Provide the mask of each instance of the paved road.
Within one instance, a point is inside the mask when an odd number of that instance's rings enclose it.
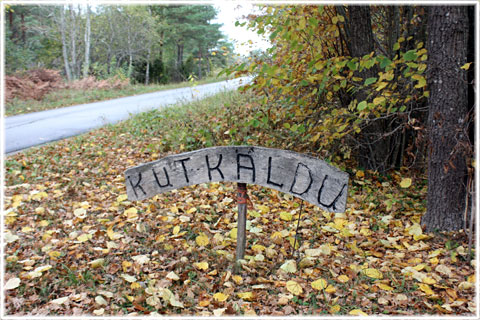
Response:
[[[130,115],[181,102],[185,102],[215,94],[221,91],[234,89],[248,81],[248,77],[232,80],[186,88],[182,88],[151,93],[74,106],[22,115],[7,117],[4,122],[5,130],[5,153],[10,153],[34,146],[80,134],[105,125],[127,119]]]

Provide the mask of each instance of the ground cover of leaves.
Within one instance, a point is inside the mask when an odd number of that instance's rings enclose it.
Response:
[[[333,214],[276,191],[252,185],[247,186],[252,204],[248,212],[246,257],[239,272],[233,270],[236,240],[236,185],[228,183],[216,183],[194,186],[156,196],[148,200],[133,203],[127,200],[123,173],[126,168],[184,151],[185,144],[167,143],[169,126],[176,121],[164,116],[151,114],[142,126],[135,121],[117,126],[111,126],[80,136],[7,157],[4,194],[5,216],[5,313],[9,315],[125,315],[165,314],[172,315],[351,315],[380,314],[399,315],[437,314],[470,315],[475,313],[475,261],[470,262],[464,233],[424,234],[419,224],[421,216],[425,211],[426,182],[421,176],[407,178],[408,172],[393,172],[387,176],[352,168],[346,212]],[[214,140],[215,144],[228,144],[230,124],[218,120],[231,108],[242,109],[230,101],[209,113],[189,112],[182,114],[181,126],[194,122],[201,128],[208,124],[223,134],[223,139]],[[292,257],[297,220],[300,213],[299,246]],[[180,139],[175,134],[175,141],[190,141],[193,132]],[[249,138],[263,135],[252,132]]]

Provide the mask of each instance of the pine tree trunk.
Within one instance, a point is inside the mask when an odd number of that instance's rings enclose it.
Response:
[[[62,6],[60,10],[60,29],[62,44],[62,55],[63,53],[64,64],[67,80],[69,83],[72,79],[72,76],[70,68],[68,59],[67,44],[66,36],[65,31],[66,27],[65,18],[65,10],[63,6]]]
[[[88,75],[90,60],[90,42],[91,34],[90,11],[90,7],[91,6],[87,5],[86,18],[85,40],[85,60],[83,68],[83,76],[85,79]]]
[[[462,228],[465,205],[467,166],[464,146],[468,143],[468,136],[466,126],[466,118],[468,110],[466,72],[460,68],[466,63],[467,55],[468,23],[467,10],[465,6],[441,6],[428,7],[427,35],[428,65],[428,85],[430,93],[428,122],[429,136],[428,180],[427,211],[421,220],[427,231],[444,230],[458,230]]]

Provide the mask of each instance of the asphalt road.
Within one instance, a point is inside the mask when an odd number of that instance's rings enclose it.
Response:
[[[21,115],[4,118],[4,141],[5,145],[4,152],[7,154],[35,146],[77,135],[102,126],[124,120],[137,113],[178,103],[190,101],[211,95],[226,90],[233,90],[246,82],[249,78],[236,79],[192,87],[168,90],[92,103]]]

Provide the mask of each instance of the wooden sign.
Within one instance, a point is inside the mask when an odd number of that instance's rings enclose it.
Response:
[[[162,159],[127,169],[125,172],[128,200],[142,200],[164,192],[195,184],[224,181],[259,185],[286,193],[302,199],[331,212],[345,212],[348,183],[348,174],[316,158],[285,150],[247,146],[226,146],[208,148],[180,154],[168,156]]]

